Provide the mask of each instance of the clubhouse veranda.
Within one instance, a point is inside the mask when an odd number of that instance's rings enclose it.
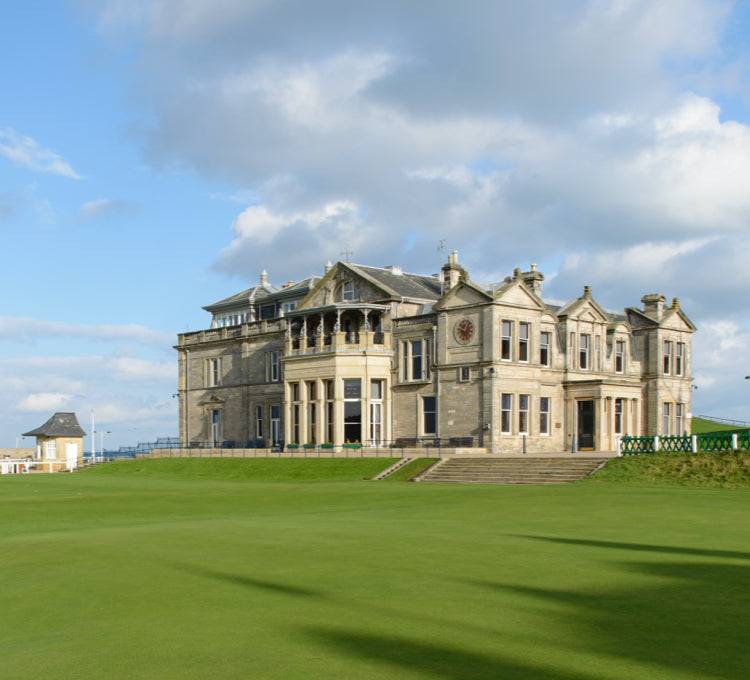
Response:
[[[542,297],[543,274],[533,264],[528,272],[517,269],[502,282],[485,286],[472,280],[454,250],[438,276],[411,274],[396,266],[382,268],[343,262],[327,265],[321,275],[274,287],[264,270],[257,285],[204,308],[212,315],[210,329],[178,335],[180,439],[184,446],[232,447],[302,445],[336,448],[351,442],[367,447],[435,445],[480,447],[489,454],[544,453],[577,450],[612,451],[620,435],[681,435],[689,432],[691,385],[691,337],[696,329],[675,298],[669,306],[662,294],[645,294],[640,308],[630,307],[617,314],[604,310],[587,285],[580,296],[563,305],[548,304]]]

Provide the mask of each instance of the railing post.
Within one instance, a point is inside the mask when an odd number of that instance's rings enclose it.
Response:
[[[660,441],[659,436],[654,436],[653,447],[653,449],[655,453],[659,451],[660,449]]]
[[[616,438],[616,445],[617,455],[618,457],[622,456],[621,447],[621,441],[622,437],[618,436]]]
[[[738,446],[738,436],[735,432],[732,435],[732,448],[733,450],[737,450]]]
[[[691,437],[692,451],[693,453],[697,453],[698,449],[698,439],[697,435],[692,435]]]

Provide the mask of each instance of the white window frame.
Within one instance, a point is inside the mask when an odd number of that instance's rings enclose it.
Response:
[[[540,397],[539,404],[539,422],[540,430],[539,432],[540,436],[549,436],[550,432],[549,428],[550,422],[550,406],[551,402],[550,397]]]
[[[530,347],[530,340],[531,324],[527,322],[519,322],[519,330],[518,337],[519,335],[518,348],[518,361],[524,363],[529,363]]]
[[[673,350],[673,342],[669,340],[663,341],[662,362],[662,371],[664,375],[671,375],[672,362]]]
[[[579,370],[590,370],[590,334],[586,333],[581,333],[579,339],[579,350],[578,354],[579,358]]]
[[[621,398],[615,398],[614,403],[614,435],[622,435],[623,433],[624,400]]]
[[[683,425],[684,405],[681,403],[675,403],[675,435],[680,436],[683,434],[683,430],[684,424]]]
[[[357,289],[353,281],[348,280],[343,282],[341,286],[340,299],[341,302],[353,302],[358,300],[359,298]]]
[[[280,382],[281,375],[280,364],[280,352],[277,350],[271,350],[266,352],[266,382]]]
[[[684,367],[685,347],[685,343],[678,342],[675,344],[674,367],[674,375],[681,377],[684,375]]]
[[[513,321],[505,319],[501,321],[501,361],[512,361],[513,330]]]
[[[618,374],[623,374],[625,370],[625,340],[615,340],[614,368],[614,372]]]
[[[383,444],[383,404],[384,382],[382,379],[371,379],[370,384],[369,432],[370,436],[370,445],[376,446]]]
[[[550,366],[551,360],[551,341],[552,335],[550,331],[542,331],[540,334],[540,366]]]
[[[270,423],[271,429],[271,443],[275,445],[281,441],[282,434],[281,431],[281,404],[273,404],[269,406]],[[276,410],[276,415],[274,418],[274,410]]]
[[[518,435],[529,435],[530,409],[531,396],[527,394],[520,394],[518,397]]]
[[[264,435],[263,434],[263,427],[264,423],[263,412],[263,405],[256,405],[256,420],[255,425],[256,439],[262,439]]]
[[[404,382],[424,382],[429,380],[430,348],[430,343],[428,339],[424,338],[416,338],[402,341],[402,355],[403,361],[402,378]],[[415,360],[417,356],[420,356],[420,369],[418,373],[415,370]],[[415,356],[414,349],[418,342],[420,346],[420,354]]]
[[[55,439],[49,439],[45,441],[45,457],[48,459],[57,459],[57,449],[56,445],[57,443]]]
[[[501,407],[500,430],[501,435],[508,435],[512,434],[512,422],[513,400],[513,393],[501,393]]]

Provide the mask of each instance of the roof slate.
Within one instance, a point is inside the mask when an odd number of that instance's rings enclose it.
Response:
[[[387,269],[362,265],[349,264],[348,266],[355,270],[360,270],[370,277],[403,297],[436,300],[441,296],[441,282],[434,277],[407,273],[395,274]]]
[[[83,437],[87,434],[79,424],[75,413],[57,412],[45,423],[41,426],[33,430],[23,434],[22,436],[72,437]]]

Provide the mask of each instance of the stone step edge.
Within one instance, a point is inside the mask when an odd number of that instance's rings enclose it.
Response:
[[[417,458],[411,457],[406,457],[401,459],[371,479],[370,481],[380,481],[384,479],[414,460]]]

